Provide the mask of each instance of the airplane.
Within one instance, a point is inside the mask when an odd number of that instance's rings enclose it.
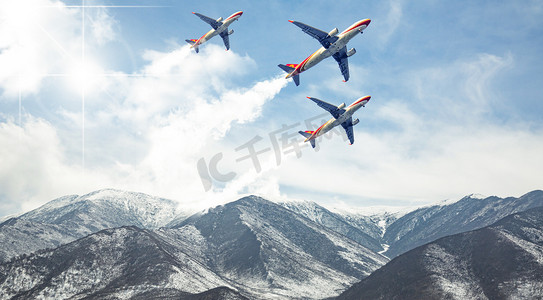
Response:
[[[233,34],[233,30],[228,31],[228,26],[233,22],[239,19],[243,13],[242,11],[238,11],[227,18],[223,21],[222,16],[215,20],[199,13],[193,12],[193,13],[205,22],[209,24],[213,28],[199,39],[187,39],[186,42],[191,44],[191,48],[194,48],[197,54],[199,51],[199,46],[213,37],[219,34],[223,40],[226,50],[230,50],[229,35]]]
[[[348,58],[356,53],[356,50],[353,48],[347,51],[346,44],[358,33],[362,34],[364,29],[370,24],[371,19],[364,19],[355,23],[339,34],[337,27],[328,33],[300,22],[290,20],[288,21],[299,27],[306,33],[316,39],[321,43],[322,47],[299,64],[289,64],[285,65],[281,64],[277,65],[288,74],[287,79],[292,77],[297,87],[299,84],[299,74],[314,66],[324,59],[332,56],[338,63],[341,71],[344,77],[344,82],[348,81],[349,75]]]
[[[347,107],[345,107],[345,102],[337,106],[312,97],[307,97],[319,106],[332,114],[333,118],[322,125],[315,131],[299,131],[300,134],[306,138],[304,142],[310,141],[312,147],[315,148],[315,139],[320,136],[326,133],[336,126],[341,125],[345,130],[351,145],[354,143],[354,139],[353,126],[359,123],[359,119],[352,119],[352,115],[360,108],[365,106],[366,103],[370,100],[371,96],[367,96],[360,98]]]

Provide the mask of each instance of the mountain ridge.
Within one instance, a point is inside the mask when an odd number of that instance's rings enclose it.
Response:
[[[194,215],[172,228],[142,229],[133,225],[103,230],[51,249],[47,249],[16,257],[0,265],[0,290],[13,297],[41,297],[49,294],[59,298],[74,297],[90,298],[101,297],[111,298],[121,294],[137,296],[140,290],[159,295],[203,292],[221,286],[240,291],[242,296],[252,299],[285,298],[300,299],[307,297],[333,296],[384,264],[388,259],[327,228],[274,203],[258,197],[250,196]],[[31,222],[26,220],[16,220],[12,222]],[[92,267],[91,273],[84,271]],[[136,279],[133,274],[141,274]]]
[[[383,237],[383,242],[391,246],[384,254],[392,258],[411,249],[442,237],[487,226],[508,215],[543,205],[543,190],[534,190],[517,198],[513,197],[502,198],[491,196],[484,199],[474,198],[467,196],[454,203],[443,205],[437,205],[420,208],[409,213],[398,219],[388,227]]]
[[[490,226],[441,238],[400,255],[372,274],[338,296],[337,300],[352,299],[490,299],[523,298],[540,299],[543,294],[543,238],[543,207],[538,207],[504,217]]]
[[[25,282],[36,283],[43,278],[33,264],[53,257],[59,263],[66,244],[88,243],[79,248],[82,253],[89,249],[116,258],[125,255],[121,248],[131,253],[138,251],[130,240],[139,235],[144,248],[156,254],[142,253],[158,263],[153,267],[165,274],[170,274],[166,285],[165,277],[155,276],[163,282],[145,281],[140,285],[127,274],[126,280],[115,279],[115,274],[101,271],[108,286],[90,287],[94,292],[78,291],[82,298],[111,298],[123,294],[141,298],[143,294],[164,297],[171,295],[182,297],[209,291],[214,295],[222,294],[220,286],[226,287],[224,294],[233,297],[255,299],[284,298],[301,299],[305,297],[313,299],[335,296],[363,278],[380,270],[390,260],[379,253],[387,250],[386,243],[391,241],[390,253],[402,251],[423,242],[425,238],[440,237],[451,232],[443,229],[460,229],[483,227],[500,216],[543,204],[543,191],[536,190],[517,198],[490,197],[479,199],[467,196],[456,202],[419,208],[398,218],[394,215],[370,216],[333,212],[313,202],[273,202],[257,196],[248,196],[188,216],[178,215],[173,211],[174,201],[137,193],[106,189],[79,196],[73,195],[58,198],[38,209],[0,223],[0,266],[4,268],[13,267],[19,274],[27,274]],[[22,296],[68,293],[63,288],[52,284],[61,280],[51,275],[48,283],[32,287],[36,294],[18,291]],[[154,266],[131,259],[133,269],[142,274]],[[188,282],[187,277],[195,278],[206,273],[201,281],[206,284],[200,286],[196,283],[179,286],[175,282]],[[74,269],[81,274],[83,269],[68,267],[57,272],[66,278],[72,278]],[[110,264],[112,270],[122,273],[126,261],[121,260]],[[95,238],[97,233],[102,237],[117,235],[115,242],[105,243]],[[95,257],[95,252],[77,260],[85,262],[88,257]],[[9,282],[7,272],[0,283]],[[156,215],[158,220],[147,221]],[[131,238],[122,239],[123,234]]]

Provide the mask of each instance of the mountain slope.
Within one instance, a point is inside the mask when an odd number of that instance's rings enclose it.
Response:
[[[131,225],[141,228],[152,229],[158,228],[167,224],[181,213],[176,202],[166,199],[151,196],[141,193],[131,192],[109,189],[104,189],[80,196],[68,196],[59,198],[49,202],[37,209],[21,215],[18,219],[47,224],[80,224],[92,232],[103,229]]]
[[[75,240],[82,235],[71,231],[67,226],[51,224],[41,224],[23,220],[15,219],[11,219],[0,224],[0,257],[0,263],[6,261],[15,256],[25,254],[29,254],[37,250],[49,248],[55,248],[61,245]]]
[[[508,216],[491,226],[477,230],[446,237],[402,254],[340,295],[337,299],[528,299],[541,298],[543,294],[543,225],[543,207],[533,209]]]
[[[506,198],[490,197],[482,199],[466,197],[455,203],[449,205],[425,207],[407,214],[397,220],[386,229],[383,239],[391,247],[384,254],[391,258],[419,246],[445,236],[468,231],[487,226],[508,215],[536,207],[543,206],[543,191],[536,190],[517,198],[510,197]]]
[[[169,290],[188,293],[203,292],[219,286],[230,286],[230,284],[178,249],[164,241],[155,233],[135,227],[124,227],[115,229],[108,229],[51,250],[37,252],[29,256],[24,256],[11,262],[0,265],[0,293],[12,299],[47,298],[63,299],[72,297],[79,298],[100,298],[130,297],[144,292],[153,293],[157,295],[165,293]]]
[[[255,297],[262,298],[276,297],[289,298],[321,298],[333,295],[360,277],[366,276],[383,264],[387,262],[386,258],[337,233],[272,202],[254,196],[250,196],[228,204],[211,209],[205,214],[193,216],[178,226],[179,230],[194,229],[205,242],[207,249],[210,268],[237,283],[238,288],[246,287]]]
[[[369,220],[360,218],[354,223],[352,219],[333,212],[313,202],[307,201],[292,201],[290,202],[283,202],[278,204],[323,226],[347,237],[357,242],[367,248],[375,252],[382,251],[380,230],[377,224]]]
[[[28,254],[40,249],[53,248],[72,241],[103,229],[125,226],[137,226],[141,228],[153,229],[165,225],[173,220],[184,220],[188,214],[177,208],[177,203],[170,200],[154,197],[140,193],[128,192],[109,189],[105,189],[80,196],[74,195],[58,198],[34,210],[0,224],[0,238],[3,242],[0,246],[0,262],[5,261],[17,255]]]
[[[312,298],[316,299],[334,295],[386,263],[388,259],[366,248],[344,236],[274,203],[252,196],[194,215],[173,228],[161,228],[153,230],[140,229],[133,226],[104,230],[51,250],[42,250],[30,255],[22,255],[0,266],[0,294],[16,298],[51,297],[55,298],[112,299],[118,297],[151,298],[194,297],[221,297],[239,299],[246,297],[254,299],[287,298],[291,299]],[[33,217],[27,220],[13,219],[3,225],[31,235],[36,235],[35,228],[23,230],[21,226],[39,224],[28,220],[34,220],[60,223],[43,227],[44,237],[49,233],[64,230],[76,217],[96,225],[93,205],[83,201],[76,201],[72,198],[48,205],[45,212],[29,214]],[[54,218],[52,211],[69,212],[61,215],[66,217]],[[78,209],[66,208],[83,203]],[[225,285],[226,289],[210,290]],[[100,220],[107,220],[105,213]],[[57,241],[51,237],[50,243]]]

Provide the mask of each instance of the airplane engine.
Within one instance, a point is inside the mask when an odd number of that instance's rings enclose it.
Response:
[[[329,32],[328,35],[330,37],[334,36],[338,34],[338,28],[335,28]]]
[[[220,22],[224,19],[221,17],[220,17],[215,21]]]
[[[228,35],[232,35],[234,32],[234,31],[232,28],[228,33]]]
[[[349,57],[355,54],[356,53],[356,49],[355,48],[351,48],[347,53],[347,57]]]
[[[359,119],[357,118],[358,119],[354,119],[352,122],[352,124],[353,126],[359,123]]]
[[[341,109],[345,107],[345,103],[340,104],[337,108],[337,109]]]

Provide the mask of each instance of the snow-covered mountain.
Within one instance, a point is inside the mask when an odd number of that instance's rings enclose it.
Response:
[[[174,220],[183,220],[189,216],[189,212],[179,209],[176,202],[140,193],[122,191],[110,189],[104,189],[80,196],[74,195],[62,197],[51,201],[36,209],[15,218],[10,219],[0,224],[0,253],[0,262],[5,261],[16,255],[28,254],[40,249],[53,248],[104,229],[125,226],[136,226],[140,228],[153,229],[163,226]]]
[[[37,250],[49,248],[55,248],[61,245],[75,240],[83,236],[78,230],[72,231],[71,228],[61,225],[37,223],[13,218],[0,224],[0,263],[7,261],[14,256],[25,254],[29,254]]]
[[[0,266],[0,292],[10,297],[99,298],[131,297],[146,293],[158,295],[170,293],[200,293],[213,288],[225,286],[232,290],[236,290],[251,299],[288,298],[319,298],[335,295],[386,263],[388,259],[364,247],[348,238],[276,204],[258,197],[251,196],[195,215],[172,228],[148,230],[132,226],[104,230],[52,250],[42,250],[30,255],[23,255]]]
[[[278,203],[288,209],[338,233],[342,234],[375,252],[384,251],[381,244],[382,234],[382,230],[379,226],[379,221],[377,215],[373,219],[369,216],[355,216],[347,214],[341,214],[335,213],[314,202],[308,201],[291,201]]]
[[[313,202],[307,201],[285,202],[280,204],[293,211],[328,228],[346,236],[372,250],[392,258],[416,247],[445,236],[484,227],[489,225],[508,215],[535,207],[543,206],[543,191],[533,191],[518,198],[510,197],[506,198],[490,197],[474,194],[467,196],[456,202],[449,202],[420,208],[406,213],[405,211],[394,213],[385,211],[366,215],[355,210],[349,211],[344,209],[340,211],[333,212]]]
[[[81,196],[67,196],[56,199],[34,210],[20,216],[19,219],[48,224],[76,224],[84,226],[93,232],[103,229],[131,225],[147,229],[155,229],[165,225],[180,214],[189,214],[178,208],[178,204],[173,201],[140,193],[123,191],[111,189],[104,189]]]
[[[166,295],[186,296],[192,293],[201,293],[220,286],[225,286],[232,290],[227,282],[199,262],[194,260],[180,249],[166,242],[158,235],[150,231],[131,226],[105,230],[51,250],[43,250],[31,255],[22,257],[7,264],[0,265],[0,293],[4,298],[31,299],[43,298],[52,299],[123,299],[148,296],[155,298]]]
[[[320,299],[336,295],[388,262],[388,258],[379,254],[390,244],[387,254],[393,257],[411,249],[444,236],[487,226],[508,215],[543,205],[543,191],[533,191],[519,198],[477,197],[468,196],[455,203],[447,203],[421,208],[404,215],[389,213],[365,215],[354,212],[333,212],[310,201],[275,203],[253,196],[248,197],[192,215],[178,208],[176,202],[143,194],[107,189],[80,196],[68,196],[57,199],[35,210],[0,223],[0,294],[23,298],[52,295],[56,298],[173,298],[254,299]]]
[[[543,206],[509,216],[488,227],[446,237],[412,250],[397,257],[386,265],[344,292],[336,299],[541,299],[543,293]]]
[[[192,216],[179,225],[178,229],[194,228],[196,239],[202,241],[202,251],[207,251],[208,265],[218,273],[236,283],[238,288],[246,287],[252,298],[301,298],[306,297],[316,299],[332,296],[345,289],[349,282],[356,281],[356,277],[365,277],[388,261],[388,259],[366,248],[354,241],[277,204],[255,196],[250,196],[209,210],[206,214]]]
[[[431,206],[418,209],[399,218],[388,227],[383,237],[383,243],[391,246],[384,254],[391,258],[424,244],[445,236],[476,229],[490,225],[500,219],[511,214],[524,211],[531,208],[543,206],[543,191],[536,190],[517,198],[512,197],[502,198],[493,196],[482,199],[478,197],[473,198],[468,196],[452,204]]]

